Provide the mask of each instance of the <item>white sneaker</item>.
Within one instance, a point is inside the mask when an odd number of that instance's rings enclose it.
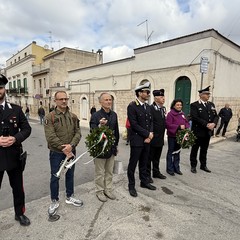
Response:
[[[83,201],[82,201],[79,199],[77,199],[72,196],[68,198],[67,197],[65,202],[68,204],[71,204],[75,206],[79,207],[83,206]]]
[[[48,210],[48,214],[51,215],[55,215],[59,206],[59,201],[56,200],[52,200],[52,202],[49,207]]]

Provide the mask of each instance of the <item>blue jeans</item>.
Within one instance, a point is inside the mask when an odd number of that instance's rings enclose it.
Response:
[[[58,172],[60,165],[61,161],[65,159],[66,155],[63,153],[53,152],[55,151],[50,151],[50,155],[49,153],[50,158],[51,176],[50,183],[51,199],[54,200],[59,200],[59,178],[53,175],[56,174]],[[66,197],[71,197],[74,193],[74,173],[75,165],[74,165],[66,172],[65,177]]]
[[[168,146],[167,159],[167,172],[173,173],[176,172],[180,171],[180,165],[179,167],[180,159],[180,152],[173,154],[173,152],[181,148],[180,147],[179,143],[178,145],[175,137],[168,137]]]

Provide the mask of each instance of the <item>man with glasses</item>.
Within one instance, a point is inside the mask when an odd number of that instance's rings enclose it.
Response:
[[[150,83],[148,82],[144,84],[139,86],[135,90],[136,96],[136,100],[132,102],[128,105],[127,112],[127,116],[130,122],[131,129],[130,140],[130,156],[128,168],[127,172],[129,184],[128,185],[130,195],[137,198],[137,192],[135,188],[135,178],[134,176],[137,163],[139,164],[139,169],[140,185],[142,188],[146,188],[150,190],[156,190],[156,187],[150,184],[147,172],[147,166],[148,158],[150,147],[150,142],[153,137],[153,124],[151,111],[150,106],[145,102],[149,99],[150,89]]]
[[[50,157],[51,177],[50,181],[51,199],[52,201],[48,210],[49,215],[51,216],[55,215],[57,210],[59,206],[59,178],[55,175],[58,171],[60,167],[61,163],[66,157],[70,158],[77,153],[75,149],[79,142],[81,138],[81,133],[79,124],[79,120],[76,115],[69,111],[68,103],[68,99],[67,95],[65,91],[59,91],[55,93],[55,98],[56,108],[46,116],[44,126],[46,139],[48,143],[48,147],[50,150]],[[74,173],[75,165],[73,165],[72,168],[67,171],[65,177],[66,194],[66,198],[65,202],[68,204],[71,204],[78,207],[83,205],[82,201],[74,197]]]

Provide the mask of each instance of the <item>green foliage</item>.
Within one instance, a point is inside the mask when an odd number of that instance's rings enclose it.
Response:
[[[188,148],[194,145],[196,138],[196,137],[193,132],[189,129],[182,129],[184,130],[179,130],[176,135],[176,139],[178,144],[180,144],[181,148],[186,149],[184,148]]]
[[[87,148],[88,148],[90,155],[91,156],[95,157],[99,156],[103,156],[108,152],[110,151],[115,141],[115,137],[112,130],[107,126],[101,126],[100,128],[96,128],[92,129],[90,134],[87,135],[85,143]],[[100,155],[99,155],[102,151],[105,138],[102,138],[100,142],[98,143],[99,140],[102,133],[104,133],[107,138],[108,142],[103,153]]]

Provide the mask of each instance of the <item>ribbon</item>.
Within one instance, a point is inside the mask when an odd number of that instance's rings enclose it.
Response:
[[[187,139],[189,135],[187,131],[183,137],[181,144],[182,146],[184,142],[186,139],[187,141]],[[181,146],[180,148],[172,153],[172,154],[176,154],[180,152],[182,148]]]
[[[105,149],[108,142],[107,137],[103,131],[100,135],[98,140],[97,143],[92,146],[86,151],[79,156],[70,163],[68,165],[64,166],[68,169],[70,168],[80,159],[93,148],[99,144],[103,139],[105,139],[104,142],[102,151],[94,158],[89,161],[83,164],[88,164],[103,153]]]

